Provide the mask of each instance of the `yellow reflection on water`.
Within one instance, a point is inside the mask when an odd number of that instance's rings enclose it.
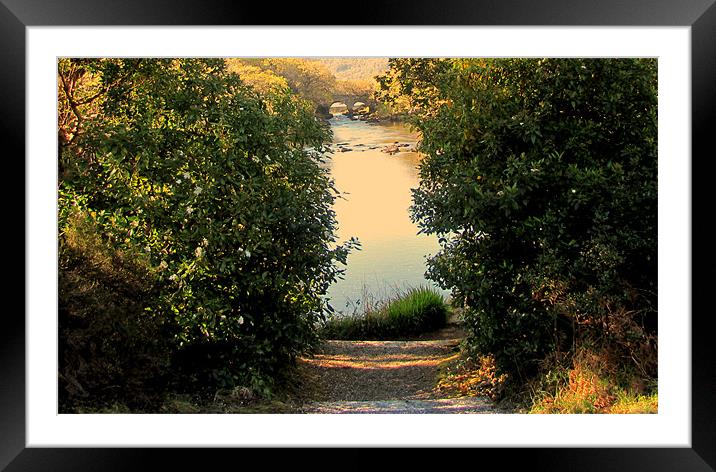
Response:
[[[355,236],[362,240],[379,241],[416,234],[419,228],[410,221],[408,210],[412,202],[411,188],[417,187],[418,183],[416,168],[417,155],[394,157],[376,150],[372,151],[343,153],[334,158],[332,173],[338,189],[349,194],[336,201],[334,208],[338,215],[339,224],[338,233],[340,241]]]
[[[332,120],[335,151],[329,165],[337,189],[346,194],[334,204],[338,225],[338,241],[342,242],[352,237],[358,237],[362,248],[349,254],[345,278],[332,286],[328,294],[336,310],[352,310],[356,300],[365,298],[367,292],[375,301],[393,297],[396,290],[428,284],[424,277],[426,256],[436,254],[439,248],[436,236],[418,235],[419,227],[410,220],[409,208],[412,203],[411,189],[419,186],[418,167],[421,158],[418,153],[407,151],[415,146],[418,137],[402,125],[375,125],[341,118]],[[391,155],[380,150],[396,142],[409,145],[400,148],[400,152]]]

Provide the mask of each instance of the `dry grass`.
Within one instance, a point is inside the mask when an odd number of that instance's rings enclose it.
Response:
[[[618,401],[610,407],[608,413],[615,414],[658,414],[658,394],[655,393],[650,395],[625,396],[618,399]]]
[[[439,381],[436,389],[440,394],[450,397],[473,396],[482,396],[497,399],[501,394],[508,376],[498,372],[494,357],[490,356],[483,356],[476,359],[469,358],[462,359],[444,372]]]
[[[575,414],[584,413],[619,414],[642,413],[658,413],[658,394],[645,392],[645,382],[632,373],[625,383],[625,373],[616,369],[616,363],[607,352],[599,352],[583,349],[576,354],[569,369],[557,368],[550,372],[551,387],[538,389],[534,396],[530,413],[544,414],[557,413]]]

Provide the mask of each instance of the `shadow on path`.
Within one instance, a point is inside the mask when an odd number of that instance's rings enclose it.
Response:
[[[459,333],[454,326],[449,325],[445,329],[433,334],[435,339],[426,339],[403,341],[326,341],[322,352],[313,357],[300,359],[300,368],[311,387],[313,400],[302,408],[304,413],[473,413],[496,413],[494,407],[489,399],[477,397],[442,398],[435,388],[441,366],[458,358],[461,338],[445,339],[445,335]]]

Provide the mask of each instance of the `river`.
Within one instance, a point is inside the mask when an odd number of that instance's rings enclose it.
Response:
[[[379,302],[393,297],[397,291],[422,285],[436,286],[425,279],[426,257],[439,251],[438,237],[418,234],[418,227],[410,220],[409,207],[412,202],[411,190],[419,184],[418,169],[420,155],[413,150],[419,137],[402,124],[376,124],[352,120],[339,114],[330,120],[334,136],[332,157],[328,165],[338,191],[345,193],[344,198],[337,199],[334,207],[337,217],[339,243],[356,236],[362,247],[349,255],[344,278],[331,286],[327,295],[334,310],[346,314],[361,312],[368,302]],[[396,142],[406,145],[398,153],[391,155],[380,150]]]

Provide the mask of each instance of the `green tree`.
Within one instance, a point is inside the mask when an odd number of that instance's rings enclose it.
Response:
[[[223,385],[243,384],[268,391],[271,379],[297,355],[311,348],[317,339],[315,326],[330,309],[321,297],[340,272],[334,262],[344,261],[351,244],[335,245],[335,217],[332,206],[336,193],[321,160],[330,131],[314,117],[311,105],[284,89],[256,91],[227,70],[222,59],[105,59],[89,60],[61,59],[59,67],[60,134],[68,137],[61,142],[60,159],[63,169],[59,183],[60,231],[63,235],[73,212],[81,211],[111,248],[140,255],[155,276],[156,297],[146,300],[147,315],[172,321],[176,331],[175,362],[193,379]]]
[[[391,59],[389,72],[381,79],[383,101],[408,100],[413,111],[412,122],[422,133],[421,151],[427,155],[420,167],[421,184],[414,194],[413,216],[424,232],[440,234],[442,251],[429,261],[428,276],[453,292],[455,300],[465,306],[472,348],[495,354],[502,369],[528,374],[547,353],[571,350],[576,337],[620,349],[624,358],[639,358],[638,349],[654,349],[651,335],[656,319],[657,245],[657,127],[656,60],[645,59]],[[641,367],[655,375],[655,365]]]

